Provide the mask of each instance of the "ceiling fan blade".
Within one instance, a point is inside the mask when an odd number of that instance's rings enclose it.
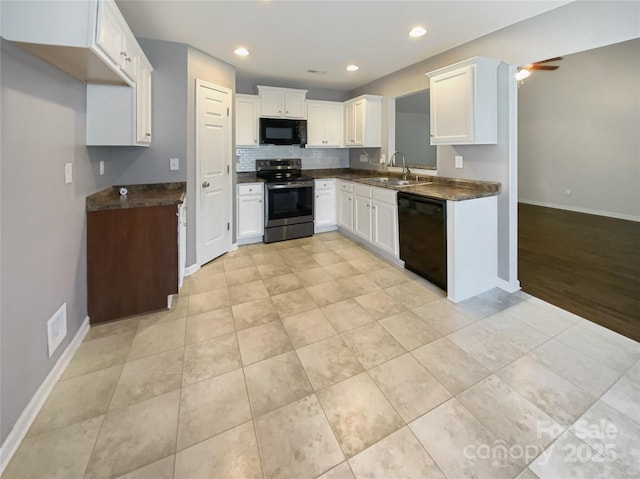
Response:
[[[527,67],[527,69],[532,70],[548,70],[550,71],[555,70],[559,68],[559,66],[550,66],[533,64],[529,67]]]
[[[532,63],[535,65],[536,64],[546,63],[555,61],[559,61],[562,60],[562,57],[555,57],[553,58],[552,58],[536,62]]]

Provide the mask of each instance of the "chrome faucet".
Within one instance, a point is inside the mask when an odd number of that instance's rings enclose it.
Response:
[[[410,171],[408,167],[406,167],[405,160],[405,155],[401,152],[397,151],[396,150],[391,157],[389,164],[391,166],[397,166],[394,161],[396,156],[397,155],[401,155],[402,159],[402,172],[403,178],[405,181],[410,173]]]

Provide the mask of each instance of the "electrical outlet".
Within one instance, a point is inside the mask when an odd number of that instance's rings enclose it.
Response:
[[[72,183],[73,179],[73,167],[72,163],[68,162],[69,163],[65,163],[65,168],[64,172],[65,176],[65,184],[69,184]]]
[[[65,302],[47,322],[48,353],[49,357],[51,357],[67,335],[67,327],[66,304]]]
[[[455,161],[455,168],[463,168],[463,156],[456,156],[454,157]]]
[[[173,171],[178,171],[179,169],[179,158],[170,158],[170,170]]]
[[[368,158],[367,154],[360,154],[359,158],[360,160],[360,162],[366,163],[368,162]]]
[[[386,163],[386,153],[385,155],[384,153],[380,155],[380,163],[382,164]]]
[[[101,160],[99,163],[99,173],[100,175],[104,175],[105,168],[104,167],[104,161]]]

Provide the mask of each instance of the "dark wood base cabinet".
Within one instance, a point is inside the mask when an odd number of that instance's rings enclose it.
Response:
[[[167,296],[178,292],[178,227],[177,206],[172,205],[92,211],[87,212],[87,265],[88,287],[88,311],[91,324],[102,322],[167,308]]]

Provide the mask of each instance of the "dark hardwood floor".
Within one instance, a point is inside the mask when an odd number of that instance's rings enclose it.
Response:
[[[519,203],[519,278],[523,291],[583,317],[635,340],[640,342],[640,223],[636,222]]]

